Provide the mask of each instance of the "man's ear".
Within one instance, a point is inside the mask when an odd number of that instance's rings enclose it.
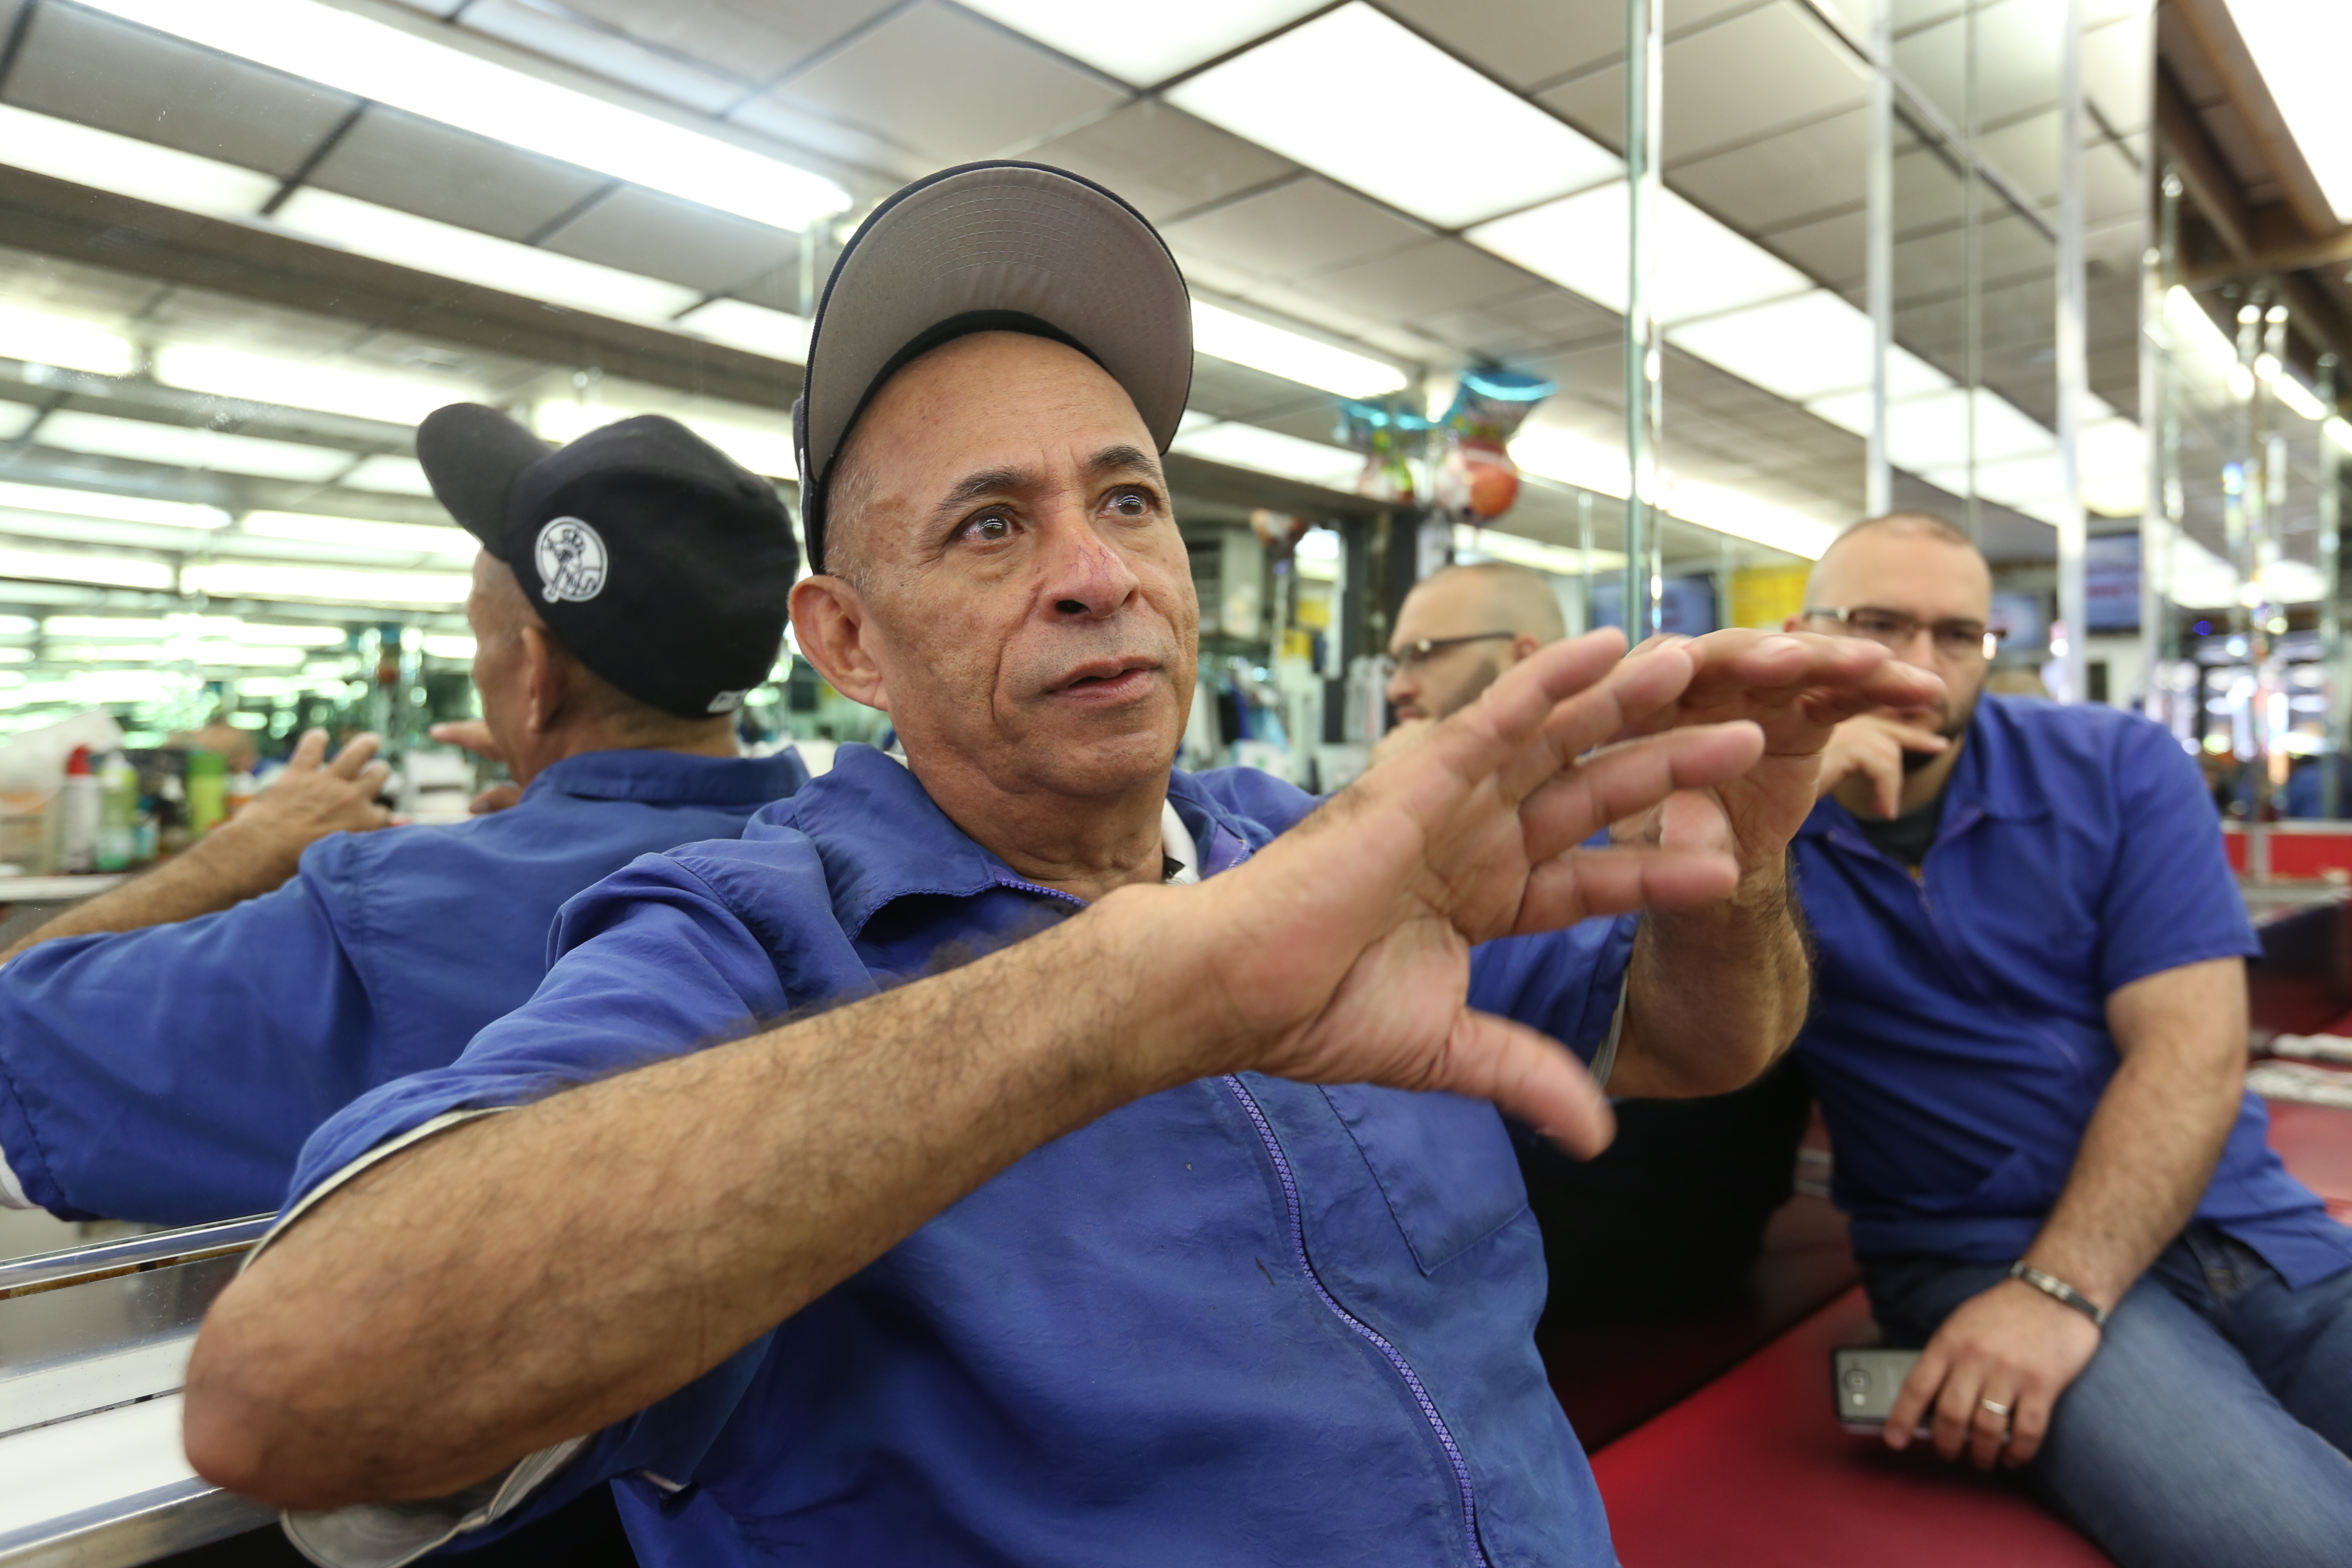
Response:
[[[859,592],[842,577],[815,574],[794,584],[790,596],[790,614],[795,639],[801,652],[836,691],[864,705],[887,712],[888,706],[885,679],[866,643],[873,626]]]
[[[530,734],[542,734],[553,729],[563,713],[570,696],[570,661],[558,651],[543,626],[530,625],[520,629],[525,689],[523,721]]]
[[[1801,633],[1807,629],[1807,618],[1801,615],[1791,615],[1784,619],[1781,630],[1786,633]]]
[[[1510,663],[1515,664],[1525,659],[1539,650],[1545,645],[1542,641],[1532,635],[1522,633],[1515,637],[1510,646]]]

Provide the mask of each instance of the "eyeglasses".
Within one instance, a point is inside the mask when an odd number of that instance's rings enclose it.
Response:
[[[1448,637],[1418,639],[1386,656],[1385,663],[1397,671],[1418,669],[1435,655],[1456,647],[1485,641],[1512,639],[1520,634],[1506,630],[1465,635]]]
[[[1908,647],[1922,629],[1928,630],[1937,655],[1955,661],[1975,658],[1989,660],[1994,657],[2004,632],[1974,619],[1948,619],[1929,622],[1903,612],[1872,607],[1808,608],[1801,613],[1805,618],[1840,623],[1844,635],[1865,638],[1899,651]]]

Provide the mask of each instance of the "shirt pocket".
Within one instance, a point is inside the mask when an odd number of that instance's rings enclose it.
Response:
[[[1526,1191],[1508,1133],[1492,1104],[1445,1093],[1417,1093],[1365,1085],[1327,1086],[1322,1091],[1360,1150],[1422,1272],[1427,1276],[1506,1225],[1527,1209]]]

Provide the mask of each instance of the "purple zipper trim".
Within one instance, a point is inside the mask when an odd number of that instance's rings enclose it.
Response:
[[[1236,1075],[1226,1075],[1221,1079],[1244,1110],[1260,1138],[1282,1187],[1286,1204],[1296,1262],[1313,1286],[1323,1305],[1383,1355],[1407,1387],[1451,1463],[1459,1491],[1463,1523],[1472,1562],[1479,1568],[1489,1568],[1478,1534],[1475,1490],[1466,1462],[1457,1443],[1412,1364],[1390,1340],[1349,1310],[1330,1291],[1313,1267],[1306,1247],[1302,1206],[1294,1172],[1260,1105]]]

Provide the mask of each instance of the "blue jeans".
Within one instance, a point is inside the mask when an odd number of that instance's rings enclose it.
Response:
[[[2177,1237],[2114,1311],[2094,1360],[2057,1402],[2044,1447],[2025,1471],[2047,1501],[2127,1568],[2339,1568],[2352,1562],[2352,1269],[2294,1290],[2254,1253],[2201,1222]],[[2001,1281],[2008,1266],[1914,1258],[1866,1262],[1864,1280],[1889,1344],[1919,1347],[1960,1303]]]

